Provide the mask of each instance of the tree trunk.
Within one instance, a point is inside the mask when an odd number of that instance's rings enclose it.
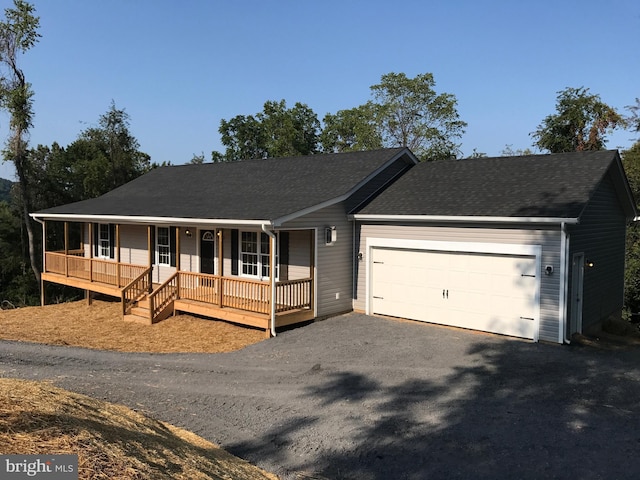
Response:
[[[34,235],[30,217],[29,216],[29,189],[27,177],[25,172],[26,152],[23,147],[22,149],[20,132],[17,132],[16,149],[16,155],[14,162],[19,183],[20,199],[23,221],[27,232],[29,257],[31,268],[37,281],[38,289],[41,289],[41,273],[37,263],[35,248]]]

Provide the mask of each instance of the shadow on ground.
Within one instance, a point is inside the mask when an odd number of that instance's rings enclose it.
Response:
[[[284,464],[288,448],[295,448],[295,436],[302,430],[313,430],[314,423],[320,421],[323,407],[345,405],[343,418],[339,418],[341,443],[333,448],[321,439],[313,463],[302,465],[298,473],[279,472],[285,478],[373,479],[508,478],[578,478],[582,479],[635,478],[639,475],[640,430],[638,424],[640,389],[640,357],[638,349],[616,352],[577,345],[569,346],[540,345],[514,341],[486,342],[479,340],[466,349],[468,361],[442,377],[431,379],[417,378],[413,380],[383,384],[366,375],[348,370],[329,373],[323,381],[305,391],[305,396],[313,407],[309,416],[289,419],[285,424],[274,426],[264,437],[231,446],[232,453],[248,458],[268,456],[271,464]]]

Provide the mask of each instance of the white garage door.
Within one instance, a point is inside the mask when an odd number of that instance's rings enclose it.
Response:
[[[372,313],[412,319],[533,339],[536,332],[536,261],[535,256],[505,255],[380,248],[372,248],[370,303]]]

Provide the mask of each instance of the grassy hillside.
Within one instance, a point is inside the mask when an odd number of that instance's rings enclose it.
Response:
[[[10,191],[12,184],[12,182],[8,180],[0,178],[0,201],[4,201],[3,200],[8,202],[10,198]]]

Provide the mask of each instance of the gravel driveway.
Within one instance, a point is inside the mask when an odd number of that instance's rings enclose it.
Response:
[[[349,314],[286,332],[238,352],[222,354],[126,354],[0,341],[0,376],[53,381],[55,385],[128,406],[195,432],[282,478],[381,479],[492,478],[573,478],[588,479],[637,478],[640,473],[640,354],[639,350],[603,351],[585,347],[541,344],[423,324]]]

